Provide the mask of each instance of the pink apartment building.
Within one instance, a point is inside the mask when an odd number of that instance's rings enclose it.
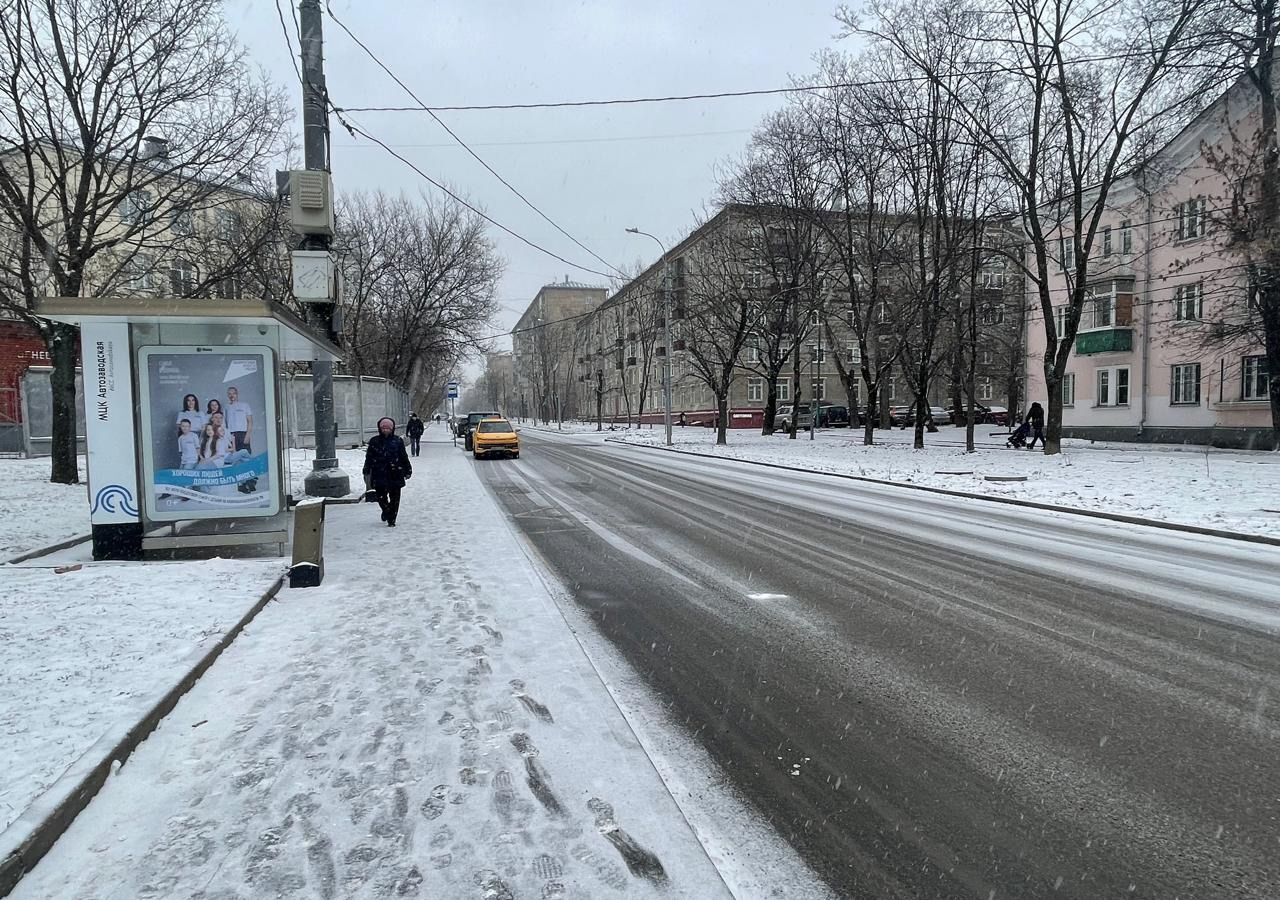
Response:
[[[1258,94],[1242,80],[1188,124],[1140,174],[1123,179],[1112,193],[1091,252],[1089,288],[1093,298],[1085,304],[1063,388],[1063,436],[1111,440],[1209,444],[1238,447],[1271,446],[1267,361],[1259,338],[1237,332],[1249,321],[1248,276],[1243,253],[1229,246],[1233,205],[1243,161],[1254,153]],[[1028,292],[1026,403],[1045,399],[1043,317],[1037,295]],[[1051,284],[1060,332],[1068,294],[1064,267],[1075,270],[1070,239],[1057,241],[1057,275]]]

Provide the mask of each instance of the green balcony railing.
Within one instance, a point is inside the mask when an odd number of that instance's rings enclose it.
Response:
[[[1128,327],[1116,327],[1107,329],[1093,330],[1076,334],[1075,352],[1080,355],[1087,355],[1108,352],[1122,352],[1132,350],[1132,329]]]

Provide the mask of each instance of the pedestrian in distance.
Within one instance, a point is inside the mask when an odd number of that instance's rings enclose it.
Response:
[[[1027,446],[1028,450],[1034,449],[1037,441],[1044,447],[1044,422],[1045,416],[1043,408],[1039,402],[1032,402],[1024,421],[1031,429],[1032,437]]]
[[[375,493],[382,512],[382,520],[392,527],[396,525],[402,488],[412,475],[412,468],[404,442],[395,432],[396,422],[388,416],[378,420],[378,434],[368,442],[363,473]]]
[[[425,429],[425,423],[412,411],[406,424],[406,433],[410,440],[410,447],[413,458],[419,456],[420,450],[420,441]]]

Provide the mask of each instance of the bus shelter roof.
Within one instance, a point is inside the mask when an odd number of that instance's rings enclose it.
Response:
[[[87,320],[102,319],[141,324],[249,325],[279,325],[281,358],[286,361],[340,361],[343,349],[283,305],[259,298],[230,299],[123,296],[119,297],[36,297],[34,313],[47,319],[79,325]]]

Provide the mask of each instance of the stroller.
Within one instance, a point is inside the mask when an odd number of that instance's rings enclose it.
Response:
[[[1028,438],[1031,433],[1031,423],[1023,421],[1011,434],[1006,443],[1006,447],[1013,449],[1024,449],[1027,445]]]

